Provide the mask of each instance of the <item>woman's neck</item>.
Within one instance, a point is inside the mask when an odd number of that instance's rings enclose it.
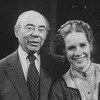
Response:
[[[84,77],[86,79],[88,72],[89,68],[90,69],[91,64],[90,60],[86,67],[82,70],[73,69],[75,68],[71,66],[71,70],[73,78],[74,77],[78,77],[83,79]]]

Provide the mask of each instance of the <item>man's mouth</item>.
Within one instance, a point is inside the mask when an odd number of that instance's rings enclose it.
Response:
[[[30,43],[30,45],[34,46],[38,46],[40,43],[41,42],[33,41],[28,42]]]

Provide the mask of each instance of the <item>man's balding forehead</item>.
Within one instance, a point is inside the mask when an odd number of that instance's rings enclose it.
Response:
[[[26,11],[19,15],[18,20],[21,20],[26,17],[30,15],[38,15],[44,18],[44,16],[40,13],[34,10],[28,10],[30,11]]]
[[[38,11],[32,10],[28,10],[30,11],[26,11],[19,15],[18,19],[17,19],[15,27],[18,23],[20,25],[24,20],[25,22],[26,17],[29,17],[34,15],[35,16],[40,16],[44,19],[46,23],[47,29],[47,30],[51,29],[49,27],[49,23],[47,19],[48,18],[44,18],[46,17],[44,16],[40,13]]]

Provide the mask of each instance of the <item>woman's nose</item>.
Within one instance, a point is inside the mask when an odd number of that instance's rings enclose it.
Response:
[[[82,49],[78,47],[75,52],[75,56],[79,56],[82,55]]]

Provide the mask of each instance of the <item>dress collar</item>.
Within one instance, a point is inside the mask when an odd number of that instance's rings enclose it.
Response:
[[[92,62],[91,62],[89,67],[85,72],[77,71],[71,68],[70,69],[70,74],[72,78],[77,78],[86,79],[92,76],[96,76],[94,75],[95,73],[95,69]]]

